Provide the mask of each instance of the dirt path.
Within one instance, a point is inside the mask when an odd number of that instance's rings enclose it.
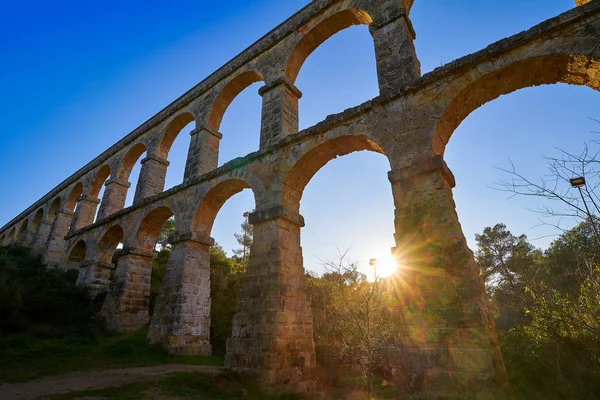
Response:
[[[0,385],[0,400],[33,400],[43,396],[60,394],[72,392],[113,387],[135,382],[148,382],[160,380],[168,374],[175,372],[198,372],[208,374],[220,374],[223,368],[211,366],[177,365],[165,365],[161,366],[119,369],[100,371],[78,371],[56,376],[52,376],[29,382],[5,384]]]

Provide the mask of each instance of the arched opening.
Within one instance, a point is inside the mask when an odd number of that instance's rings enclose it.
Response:
[[[346,253],[347,260],[358,264],[360,272],[373,279],[374,272],[368,261],[376,258],[382,263],[390,263],[391,248],[395,246],[394,237],[394,202],[387,174],[391,166],[386,156],[370,150],[345,155],[324,165],[312,176],[304,188],[300,205],[300,214],[304,217],[306,225],[301,231],[304,266],[305,270],[321,274],[325,272],[323,261],[339,261],[340,253]],[[389,265],[381,264],[379,274],[389,275]]]
[[[291,54],[286,69],[287,76],[304,94],[299,101],[300,129],[304,129],[324,120],[329,115],[339,113],[346,109],[357,106],[379,95],[378,79],[374,43],[368,27],[372,21],[368,14],[359,10],[353,9],[340,12],[322,22],[305,35]]]
[[[543,179],[549,182],[553,179],[545,157],[562,157],[556,147],[574,154],[580,154],[586,141],[592,146],[598,124],[588,118],[595,116],[600,102],[599,94],[585,87],[557,84],[522,89],[487,103],[474,111],[459,124],[444,151],[444,159],[455,176],[457,184],[453,194],[462,227],[471,248],[476,249],[475,234],[480,234],[484,228],[503,222],[515,233],[526,234],[535,245],[545,249],[556,237],[557,232],[553,224],[559,222],[564,229],[572,225],[575,221],[565,215],[559,220],[547,219],[541,211],[549,205],[564,210],[559,204],[550,204],[536,196],[511,196],[501,182],[512,182],[512,176],[504,170],[511,170],[513,165],[516,171],[538,184]]]
[[[78,183],[71,191],[68,196],[65,205],[65,209],[70,211],[74,211],[76,208],[78,198],[82,195],[83,191],[83,185],[82,183]]]
[[[124,232],[120,225],[115,225],[107,230],[99,242],[97,247],[96,256],[99,263],[97,270],[103,277],[101,280],[102,292],[106,289],[114,276],[117,259],[117,253],[124,236]]]
[[[119,245],[123,239],[124,235],[124,232],[120,225],[115,225],[110,228],[103,236],[98,244],[97,253],[98,261],[109,264],[109,263],[113,263],[113,259]]]
[[[249,253],[252,234],[251,229],[244,229],[243,225],[247,223],[247,215],[256,207],[253,194],[247,182],[239,179],[232,179],[218,184],[205,195],[199,205],[194,220],[194,230],[204,236],[212,236],[215,240],[215,245],[210,250],[211,324],[210,338],[214,354],[225,354],[226,340],[231,336],[232,328],[232,322],[236,309],[238,295],[245,278],[245,270]]]
[[[223,135],[219,145],[218,167],[231,160],[258,150],[260,139],[262,99],[257,93],[264,79],[260,73],[253,71],[248,71],[239,75],[229,82],[221,91],[213,103],[208,120],[209,128]]]
[[[36,212],[32,222],[31,229],[30,229],[32,236],[31,240],[35,240],[36,236],[37,236],[40,223],[43,219],[44,213],[43,209],[39,208]]]
[[[563,83],[588,86],[596,90],[600,90],[600,62],[589,56],[581,55],[575,55],[556,54],[540,57],[536,57],[513,63],[506,67],[490,73],[466,86],[454,96],[452,101],[445,109],[436,128],[433,149],[436,154],[443,154],[450,137],[462,121],[473,111],[482,105],[503,95],[528,87],[559,83]]]
[[[123,182],[129,182],[132,186],[127,189],[127,193],[124,205],[126,208],[133,204],[136,188],[136,183],[138,182],[141,169],[141,163],[140,161],[144,159],[146,152],[146,145],[139,143],[132,147],[123,160],[118,175],[118,179]]]
[[[547,132],[561,126],[569,132],[562,134],[563,139],[577,134],[588,135],[590,128],[582,128],[580,132],[574,132],[573,128],[568,128],[556,118],[570,111],[586,109],[585,105],[598,104],[589,97],[576,108],[571,105],[578,103],[578,97],[572,94],[556,98],[552,104],[544,97],[536,97],[534,103],[522,101],[516,109],[508,98],[518,99],[529,94],[544,93],[550,98],[567,87],[546,86],[561,83],[587,86],[596,90],[600,90],[600,62],[589,56],[557,54],[537,57],[513,63],[472,82],[461,89],[446,107],[435,130],[433,149],[434,153],[446,156],[446,147],[453,134],[472,112],[493,100],[500,107],[506,104],[502,117],[494,124],[472,121],[479,124],[482,131],[494,130],[506,125],[511,119],[505,116],[520,112],[513,121],[533,121],[524,113],[526,109],[534,115],[537,109],[538,115],[549,109],[556,109],[554,114],[547,113],[545,120],[554,120],[553,126],[545,125]],[[477,216],[469,217],[469,211],[480,209],[472,206],[475,198],[492,203],[498,208],[520,216],[516,224],[523,232],[539,225],[538,216],[533,216],[524,209],[508,211],[509,203],[502,201],[503,196],[497,196],[479,184],[490,185],[503,181],[509,177],[493,167],[511,168],[507,161],[498,159],[499,149],[503,149],[514,158],[520,153],[519,160],[522,165],[531,165],[531,154],[545,148],[546,154],[554,154],[553,148],[547,148],[549,142],[545,132],[534,136],[512,137],[511,132],[522,131],[525,122],[520,122],[507,133],[497,134],[494,138],[513,137],[509,140],[482,147],[492,150],[473,153],[467,157],[462,151],[446,157],[449,165],[457,177],[458,184],[455,192],[459,214],[468,240],[474,246],[474,235],[482,230],[481,222],[494,225],[490,219],[494,214],[480,212]],[[459,179],[463,173],[460,169],[466,160],[477,158],[483,154],[487,155],[480,161],[488,166],[487,175],[479,179],[467,178]],[[520,198],[523,208],[538,209],[533,202]],[[583,124],[597,112],[590,109],[589,115],[577,114]],[[463,174],[482,174],[482,170],[473,171],[470,164]],[[562,136],[554,132],[555,142],[549,146],[556,146]],[[548,173],[536,168],[534,175],[540,177]],[[552,229],[545,229],[535,236],[547,236]],[[563,147],[573,149],[572,143],[564,143]],[[463,203],[467,214],[460,216]],[[489,166],[493,159],[497,165]],[[536,87],[533,91],[522,89]],[[489,119],[499,119],[493,115]],[[545,245],[551,240],[546,238]],[[477,140],[484,139],[478,135]],[[511,93],[510,97],[502,97]]]
[[[87,247],[85,241],[79,240],[71,250],[67,258],[67,262],[66,269],[78,269],[85,260],[87,252]]]
[[[540,313],[540,302],[547,302],[546,294],[558,292],[556,280],[564,279],[577,267],[575,262],[555,260],[550,256],[554,245],[568,229],[575,227],[579,222],[569,217],[569,209],[557,201],[551,201],[532,192],[526,196],[514,196],[514,192],[527,192],[528,183],[515,179],[516,187],[511,187],[513,180],[512,170],[536,184],[548,183],[548,188],[558,193],[571,189],[568,178],[579,176],[576,168],[559,177],[555,175],[556,170],[548,168],[553,161],[542,157],[562,159],[568,154],[580,155],[588,142],[590,158],[597,153],[593,131],[598,131],[598,124],[588,118],[597,118],[600,101],[598,94],[600,64],[590,57],[554,55],[518,62],[476,80],[459,91],[447,107],[437,128],[434,149],[438,154],[442,154],[456,178],[457,185],[453,194],[463,231],[482,270],[495,314],[496,330],[513,393],[526,398],[527,392],[539,394],[546,390],[557,392],[566,385],[576,386],[572,377],[555,386],[548,379],[542,389],[537,378],[522,372],[531,371],[537,375],[552,360],[558,369],[569,370],[563,360],[575,359],[562,344],[572,339],[548,334],[548,329],[558,318],[560,307],[546,303],[555,315]],[[502,273],[492,273],[490,268],[501,263],[509,267]],[[535,341],[530,337],[513,333],[535,331]],[[518,349],[531,348],[531,356],[525,357]],[[553,219],[546,209],[553,209],[559,214]],[[595,186],[593,176],[588,175],[588,184]],[[578,293],[572,291],[570,295],[577,302]],[[515,243],[519,244],[519,254],[515,250]]]
[[[28,227],[28,219],[25,219],[21,225],[18,235],[17,240],[21,242],[25,242],[27,238],[26,237],[25,238]]]
[[[169,162],[167,169],[165,181],[165,190],[169,189],[182,183],[183,181],[186,161],[190,144],[190,133],[195,127],[194,116],[190,113],[186,112],[179,115],[172,120],[164,132],[158,151],[159,157]]]
[[[527,30],[574,7],[574,1],[562,1],[538,3],[529,2],[525,3],[515,0],[503,3],[504,7],[501,17],[495,18],[498,14],[484,2],[466,2],[462,3],[452,2],[438,2],[433,8],[425,1],[418,2],[411,10],[410,19],[416,32],[415,48],[424,74],[464,56],[484,49],[489,45],[503,39]]]
[[[325,165],[330,161],[338,157],[358,151],[364,150],[368,150],[383,154],[383,151],[380,146],[366,136],[362,135],[355,136],[348,135],[329,140],[317,146],[310,150],[296,163],[287,176],[282,195],[285,205],[292,210],[299,212],[300,202],[304,189],[312,177]]]
[[[290,55],[286,65],[285,73],[290,82],[295,83],[302,66],[311,53],[317,49],[321,44],[334,35],[339,32],[354,25],[368,25],[372,22],[372,18],[364,11],[356,9],[348,9],[340,12],[329,17],[320,23],[303,36]]]
[[[144,219],[138,230],[136,237],[136,248],[149,252],[155,251],[157,237],[166,221],[173,217],[173,213],[169,207],[161,206],[150,212]]]
[[[7,244],[13,243],[16,239],[16,227],[13,227],[9,232],[7,239]]]
[[[370,259],[378,259],[377,276],[383,280],[395,272],[396,264],[391,255],[391,248],[395,246],[394,237],[394,203],[388,176],[390,163],[380,146],[365,136],[343,136],[319,143],[302,155],[289,172],[285,180],[281,197],[288,208],[300,212],[306,224],[300,231],[302,262],[306,278],[306,289],[313,306],[313,331],[318,361],[333,378],[343,370],[342,375],[348,377],[350,372],[343,368],[348,362],[355,363],[362,353],[356,349],[357,358],[343,357],[344,351],[340,343],[352,343],[358,350],[361,339],[352,332],[363,328],[365,310],[374,315],[382,310],[363,302],[361,293],[374,293],[375,288],[382,291],[390,289],[389,280],[372,283],[375,278],[374,267],[370,265]],[[389,347],[394,343],[386,333],[394,330],[389,326],[385,326],[377,340]],[[359,315],[350,325],[343,325],[352,318],[347,312],[348,306]],[[342,307],[334,300],[341,297],[347,299],[347,303]],[[376,307],[392,306],[391,302],[382,303]],[[390,379],[384,375],[378,375],[379,378]]]
[[[175,230],[175,219],[171,210],[167,207],[159,207],[148,214],[139,228],[136,240],[138,247],[146,251],[156,252],[156,257],[152,260],[150,277],[149,300],[149,314],[153,315],[158,295],[163,282],[171,252],[171,247],[169,242],[170,236]]]
[[[59,197],[53,201],[48,211],[47,217],[46,219],[48,223],[53,224],[61,208],[61,198]]]
[[[93,180],[89,190],[89,194],[91,197],[100,199],[101,201],[96,210],[96,213],[94,218],[94,222],[96,222],[98,216],[98,212],[102,206],[103,199],[105,190],[105,185],[109,178],[111,174],[111,170],[109,165],[103,165],[97,173]]]

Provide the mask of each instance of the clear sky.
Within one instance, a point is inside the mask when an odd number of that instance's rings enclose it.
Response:
[[[253,0],[226,2],[182,1],[168,3],[163,1],[34,2],[5,2],[0,17],[0,33],[4,39],[0,51],[0,105],[2,120],[0,156],[3,166],[0,176],[0,226],[6,223],[41,196],[303,6],[308,0]],[[488,187],[507,176],[493,168],[507,166],[509,159],[533,177],[545,174],[542,156],[556,154],[555,146],[577,151],[597,127],[588,117],[600,118],[600,96],[589,88],[558,85],[523,90],[492,102],[473,112],[455,132],[445,156],[459,183],[454,193],[462,225],[470,244],[483,227],[504,221],[514,233],[525,233],[532,239],[553,233],[549,228],[535,228],[539,216],[526,209],[541,205],[530,199],[512,198]],[[363,262],[387,252],[393,244],[393,211],[386,158],[375,153],[357,153],[334,160],[322,169],[307,186],[300,210],[308,223],[302,237],[306,269],[320,271],[319,259],[336,259],[337,251],[351,249],[350,256]],[[460,0],[416,0],[411,17],[417,33],[416,45],[424,73],[574,7],[573,0],[507,0],[503,2]],[[300,128],[308,127],[334,113],[359,104],[378,94],[372,40],[366,27],[352,27],[328,40],[306,61],[296,85],[305,93],[300,104]],[[258,149],[261,101],[256,84],[244,91],[226,112],[222,126],[221,163]],[[232,234],[239,230],[243,212],[254,207],[251,194],[245,191],[228,201],[218,216],[212,236],[228,250],[236,245]],[[181,183],[189,138],[186,132],[179,136],[170,154],[167,188]],[[551,239],[545,238],[533,242],[544,248]],[[135,186],[139,166],[130,179]]]

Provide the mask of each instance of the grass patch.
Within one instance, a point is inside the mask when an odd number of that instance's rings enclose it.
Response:
[[[196,373],[173,373],[159,383],[162,392],[167,395],[181,397],[186,397],[201,400],[228,400],[232,399],[259,400],[297,400],[301,398],[299,395],[292,394],[276,395],[267,395],[258,390],[254,383],[235,373],[230,373],[213,376],[209,376]]]
[[[113,388],[74,392],[67,394],[56,395],[44,397],[44,400],[74,400],[82,398],[94,398],[110,400],[140,400],[145,398],[146,392],[151,391],[153,396],[147,398],[153,398],[159,393],[161,399],[169,399],[220,400],[300,400],[300,395],[267,395],[261,392],[250,382],[236,374],[223,374],[216,376],[212,376],[195,373],[174,373],[169,375],[164,379],[155,383],[135,383]]]
[[[144,382],[128,384],[118,387],[75,392],[66,394],[47,396],[42,399],[47,400],[76,400],[80,399],[125,400],[138,400],[151,399],[172,400],[192,399],[197,400],[298,400],[308,398],[298,394],[267,395],[259,390],[255,382],[242,375],[230,372],[217,375],[206,375],[201,373],[185,372],[179,372],[170,374],[158,382]],[[347,390],[329,394],[329,398],[337,400],[366,399],[367,392],[345,388]],[[385,399],[394,398],[390,388],[374,388],[371,399]]]
[[[223,362],[222,358],[214,357],[169,356],[159,345],[149,345],[146,339],[147,329],[130,334],[104,335],[95,335],[79,337],[69,337],[58,339],[42,339],[26,334],[0,336],[0,381],[15,382],[33,380],[44,376],[53,375],[79,370],[98,370],[128,367],[138,367],[168,364],[219,365]]]
[[[134,383],[112,388],[85,391],[73,392],[66,394],[47,396],[42,399],[47,400],[73,400],[83,398],[96,398],[108,400],[128,400],[141,399],[144,397],[144,393],[151,387],[151,383],[142,382]]]

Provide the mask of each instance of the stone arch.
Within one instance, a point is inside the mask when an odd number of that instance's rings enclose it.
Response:
[[[332,36],[341,31],[355,25],[370,25],[373,20],[371,16],[366,12],[356,8],[341,11],[325,19],[305,34],[292,51],[286,63],[285,70],[285,75],[292,84],[295,82],[302,67],[307,58],[323,43]]]
[[[87,249],[86,242],[80,238],[72,248],[67,258],[67,263],[72,264],[77,267],[85,261],[87,253]]]
[[[59,211],[60,211],[62,201],[60,197],[58,197],[54,199],[54,200],[51,204],[49,209],[48,210],[46,219],[48,223],[53,223],[55,220]]]
[[[193,220],[193,230],[206,237],[210,236],[214,222],[219,211],[225,203],[228,200],[236,194],[246,189],[252,189],[251,185],[246,180],[239,178],[231,178],[218,183],[208,190],[203,196],[197,207]],[[254,192],[256,201],[256,193]]]
[[[195,117],[189,112],[184,112],[175,117],[171,121],[167,126],[161,138],[160,143],[157,150],[158,156],[164,159],[167,159],[171,148],[177,137],[180,133],[182,129],[190,123],[195,121]]]
[[[560,83],[587,86],[595,90],[600,90],[600,59],[587,55],[553,54],[549,55],[533,57],[512,63],[502,68],[497,69],[476,80],[470,82],[457,90],[445,108],[435,130],[433,140],[433,152],[438,155],[443,155],[447,144],[455,130],[469,114],[486,103],[504,95],[529,87]]]
[[[158,235],[165,222],[175,214],[169,206],[161,206],[154,209],[148,213],[141,223],[136,235],[134,247],[149,252],[153,252]]]
[[[16,239],[16,227],[12,227],[12,228],[9,232],[7,239],[7,243],[9,244],[15,241]]]
[[[70,211],[74,211],[78,199],[83,193],[83,184],[81,183],[77,183],[73,188],[69,194],[66,201],[65,205],[65,209],[69,210]]]
[[[123,228],[119,225],[112,225],[104,234],[99,242],[98,242],[96,255],[97,254],[98,261],[106,263],[112,263],[113,256],[116,251],[118,246],[122,241],[124,237],[124,233]]]
[[[26,238],[25,237],[28,227],[29,221],[28,219],[25,219],[22,223],[19,229],[19,232],[17,236],[17,240],[20,241],[25,241]]]
[[[239,94],[251,85],[257,82],[264,81],[263,75],[255,71],[249,71],[241,73],[231,80],[219,93],[211,106],[208,118],[208,126],[217,132],[219,130],[223,117],[228,107]]]
[[[1,235],[0,236],[0,246],[3,246],[4,244],[5,238],[6,240],[6,236],[7,235],[3,234]]]
[[[106,164],[99,169],[94,178],[91,184],[89,191],[89,195],[95,198],[99,196],[102,187],[111,174],[111,170],[110,165]]]
[[[38,209],[33,218],[31,226],[31,231],[33,235],[36,235],[39,227],[40,222],[43,220],[44,212],[45,211],[42,208]]]
[[[330,161],[338,157],[359,151],[367,150],[379,153],[385,155],[384,150],[376,143],[371,139],[365,135],[346,135],[327,140],[314,146],[302,155],[297,160],[286,175],[282,190],[282,204],[291,210],[298,212],[304,189],[315,174]]]
[[[131,173],[135,165],[139,159],[146,151],[146,146],[142,143],[138,143],[131,148],[123,159],[117,174],[119,180],[126,182],[128,181]]]

